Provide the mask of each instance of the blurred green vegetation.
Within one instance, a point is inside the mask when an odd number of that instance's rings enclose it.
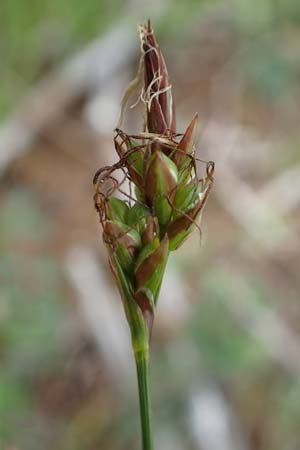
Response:
[[[40,209],[37,201],[32,194],[23,190],[14,189],[1,201],[0,224],[0,252],[1,256],[0,273],[0,363],[1,367],[0,388],[0,443],[4,445],[15,435],[16,425],[32,415],[36,395],[35,382],[40,376],[54,369],[62,360],[62,326],[64,319],[64,300],[62,276],[58,261],[40,251],[46,245],[49,228],[49,222]]]
[[[44,71],[54,66],[65,57],[97,35],[109,27],[113,20],[121,16],[123,2],[119,0],[87,0],[83,2],[79,0],[62,1],[58,0],[30,0],[26,1],[12,0],[2,0],[0,6],[1,33],[0,54],[2,62],[0,70],[1,89],[0,100],[0,117],[7,113],[15,103],[31,84],[43,75]]]

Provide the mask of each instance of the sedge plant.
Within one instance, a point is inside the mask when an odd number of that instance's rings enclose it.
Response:
[[[97,171],[94,178],[95,193],[94,200],[103,230],[103,239],[108,251],[110,268],[122,299],[126,316],[131,332],[132,345],[136,364],[139,395],[143,450],[153,450],[153,440],[149,391],[149,348],[153,323],[161,285],[170,252],[176,251],[193,231],[199,227],[200,218],[213,183],[214,164],[210,161],[205,163],[205,177],[199,177],[195,149],[195,135],[198,118],[196,114],[183,134],[176,132],[175,109],[166,64],[156,40],[150,21],[146,25],[139,27],[141,46],[141,62],[137,78],[132,82],[124,95],[122,103],[122,116],[126,101],[141,79],[143,84],[139,97],[146,108],[145,121],[142,133],[132,135],[122,131],[119,124],[115,130],[114,145],[119,160],[112,166],[105,166]]]

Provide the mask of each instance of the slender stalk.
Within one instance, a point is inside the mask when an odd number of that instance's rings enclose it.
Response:
[[[149,348],[141,350],[135,352],[135,357],[137,373],[139,395],[140,411],[141,425],[143,450],[153,450],[152,426],[151,421],[151,411],[149,391]]]

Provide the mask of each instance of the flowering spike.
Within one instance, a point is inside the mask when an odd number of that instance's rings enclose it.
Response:
[[[140,27],[140,35],[143,52],[144,66],[144,94],[147,107],[147,127],[149,132],[160,134],[167,134],[169,129],[175,132],[176,125],[175,122],[175,109],[172,97],[171,86],[169,82],[168,72],[166,66],[163,56],[155,38],[151,24],[149,19],[147,25]]]
[[[103,237],[109,251],[112,265],[117,264],[131,287],[131,298],[139,307],[142,314],[146,313],[149,326],[149,313],[153,320],[153,302],[156,303],[169,251],[178,248],[198,224],[200,216],[207,199],[213,180],[213,163],[207,163],[207,172],[205,180],[199,180],[194,152],[194,144],[198,115],[196,114],[180,140],[176,139],[175,112],[166,64],[156,40],[150,21],[145,25],[140,27],[142,61],[144,68],[144,86],[141,93],[141,98],[146,106],[147,120],[145,132],[135,135],[129,135],[117,128],[114,140],[119,161],[111,167],[100,169],[93,178],[96,190],[95,203],[103,229]],[[127,192],[121,188],[120,178],[129,180],[130,185],[135,184]],[[127,97],[132,91],[133,87],[137,85],[137,77],[126,92]],[[126,196],[125,201],[115,198],[116,191]],[[122,171],[121,177],[113,175],[116,170]]]

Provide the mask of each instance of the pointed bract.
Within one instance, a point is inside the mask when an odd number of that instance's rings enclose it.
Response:
[[[180,169],[186,160],[189,163],[191,159],[185,155],[192,154],[194,145],[195,137],[197,128],[198,116],[197,112],[194,117],[185,132],[183,136],[178,144],[178,150],[174,153],[173,159],[177,167]]]

